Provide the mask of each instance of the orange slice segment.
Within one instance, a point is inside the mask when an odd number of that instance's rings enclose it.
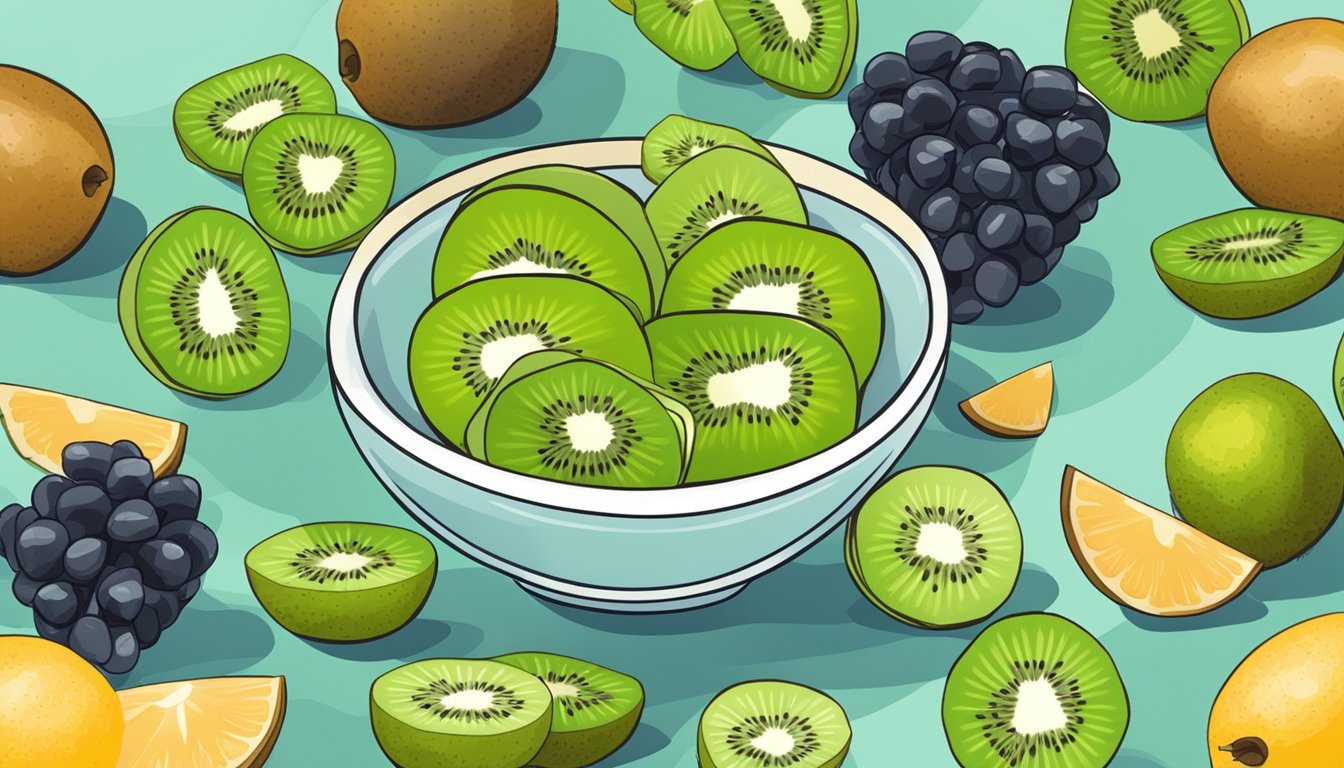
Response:
[[[61,473],[61,452],[71,442],[96,441],[110,444],[123,439],[135,442],[153,466],[156,477],[171,474],[179,467],[184,451],[187,427],[182,423],[114,406],[40,389],[0,384],[0,417],[11,441],[20,455],[47,472]]]
[[[172,682],[129,689],[119,692],[125,723],[125,735],[118,768],[258,768],[266,762],[278,738],[286,707],[286,685],[283,677],[223,677]]]
[[[1047,362],[1010,378],[962,402],[960,407],[965,416],[979,428],[993,435],[1004,437],[1032,437],[1040,435],[1046,429],[1053,400],[1054,382],[1052,363]]]
[[[1065,467],[1062,492],[1062,513],[1066,537],[1077,562],[1094,585],[1114,601],[1144,613],[1159,616],[1186,616],[1207,612],[1233,599],[1245,589],[1261,570],[1261,563],[1233,549],[1176,518],[1133,499],[1071,467]]]

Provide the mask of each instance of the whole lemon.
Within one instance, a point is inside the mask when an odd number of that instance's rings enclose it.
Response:
[[[1242,765],[1272,768],[1324,768],[1341,764],[1341,737],[1344,733],[1344,613],[1329,613],[1289,627],[1257,647],[1235,669],[1218,694],[1209,717],[1208,741],[1213,768]]]
[[[54,642],[27,636],[0,636],[0,766],[7,768],[116,768],[124,734],[123,714],[118,696],[103,676],[93,667],[72,651]]]

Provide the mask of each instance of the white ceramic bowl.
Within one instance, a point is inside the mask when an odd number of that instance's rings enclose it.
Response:
[[[597,489],[534,478],[495,468],[457,452],[435,438],[415,405],[407,370],[407,350],[413,325],[431,299],[432,264],[439,237],[465,194],[483,182],[520,168],[560,162],[609,174],[645,197],[653,188],[638,172],[640,141],[623,138],[536,148],[483,161],[429,184],[396,206],[368,235],[353,256],[336,293],[330,317],[329,354],[337,403],[353,439],[376,476],[415,519],[466,555],[517,580],[526,589],[553,600],[596,609],[622,611],[664,611],[696,607],[728,598],[753,579],[792,559],[831,531],[889,471],[927,417],[944,371],[949,339],[946,289],[934,252],[919,228],[893,203],[850,172],[783,147],[770,147],[801,188],[813,225],[837,231],[861,247],[875,268],[885,307],[885,328],[878,364],[861,398],[860,428],[850,437],[823,452],[783,468],[743,478],[695,486],[650,490]]]

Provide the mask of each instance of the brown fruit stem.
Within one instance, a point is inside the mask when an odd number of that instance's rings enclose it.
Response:
[[[1234,761],[1247,766],[1261,766],[1267,761],[1269,750],[1267,744],[1258,737],[1244,737],[1238,739],[1229,745],[1220,746],[1218,751],[1231,752]]]
[[[103,183],[107,181],[109,177],[108,173],[104,169],[97,165],[91,165],[84,173],[81,181],[84,194],[88,197],[93,197],[98,191]]]
[[[342,39],[339,43],[340,72],[343,79],[352,82],[359,78],[361,69],[360,56],[354,44],[349,39]]]

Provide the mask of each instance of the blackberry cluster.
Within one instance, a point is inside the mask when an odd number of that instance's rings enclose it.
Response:
[[[1106,108],[1078,88],[1077,78],[1066,67],[1042,66],[1027,70],[1015,52],[980,42],[964,43],[953,34],[934,31],[912,36],[903,54],[888,52],[874,57],[865,68],[863,80],[847,97],[856,130],[849,153],[870,180],[922,226],[934,245],[948,283],[952,322],[969,323],[980,317],[986,306],[1002,307],[1011,301],[1019,287],[1042,281],[1059,262],[1065,246],[1078,236],[1081,225],[1095,216],[1099,199],[1115,191],[1121,180],[1108,151],[1110,124]]]
[[[41,637],[63,644],[112,675],[128,672],[137,664],[141,650],[153,646],[199,590],[201,578],[218,556],[218,541],[213,531],[198,520],[202,489],[195,479],[177,474],[155,480],[152,466],[133,442],[120,441],[112,445],[93,442],[70,443],[62,452],[64,474],[48,474],[34,486],[30,508],[15,503],[0,510],[0,552],[14,572],[13,593],[21,603],[33,609],[35,629]]]

